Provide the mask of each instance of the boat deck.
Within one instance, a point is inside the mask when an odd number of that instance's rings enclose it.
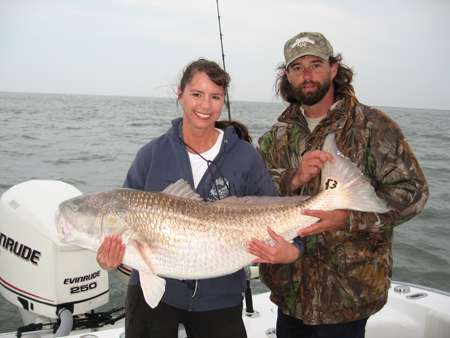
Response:
[[[450,293],[406,283],[392,282],[387,305],[379,312],[370,318],[366,327],[366,338],[396,338],[400,337],[417,338],[429,338],[433,337],[450,338]],[[253,295],[253,307],[260,315],[250,317],[244,314],[244,321],[249,338],[276,337],[275,330],[277,307],[270,302],[268,293]],[[124,319],[115,324],[101,328],[97,331],[90,329],[74,331],[67,337],[76,338],[124,338]],[[54,336],[51,332],[24,333],[22,337],[33,338],[50,338]],[[11,338],[16,337],[15,333],[0,334],[0,338]],[[179,338],[186,338],[184,330],[180,329]],[[395,287],[405,292],[394,292]]]

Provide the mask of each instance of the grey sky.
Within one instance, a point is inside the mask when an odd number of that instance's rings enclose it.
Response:
[[[187,63],[200,57],[222,62],[215,0],[75,0],[0,0],[0,91],[167,97],[172,94],[182,69]],[[335,51],[343,55],[345,63],[356,71],[354,83],[358,99],[367,105],[415,108],[450,109],[450,68],[448,60],[450,53],[450,0],[370,0],[300,0],[220,0],[220,9],[226,67],[232,78],[230,100],[274,102],[273,84],[277,64],[283,60],[283,46],[285,41],[301,31],[317,31],[323,33],[330,41]]]

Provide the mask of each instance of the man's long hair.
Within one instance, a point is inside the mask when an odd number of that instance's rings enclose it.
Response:
[[[351,107],[353,107],[358,101],[355,95],[354,89],[351,83],[354,75],[353,70],[342,63],[342,54],[338,54],[334,57],[330,57],[328,61],[329,61],[331,67],[334,63],[338,63],[338,71],[333,81],[335,101],[345,98],[351,101]],[[280,96],[283,100],[289,103],[300,103],[296,96],[292,87],[287,78],[285,70],[285,63],[281,63],[278,67],[277,71],[278,71],[277,77],[274,84],[276,95]]]

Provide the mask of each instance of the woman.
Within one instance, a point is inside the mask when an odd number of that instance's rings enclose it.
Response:
[[[248,132],[245,127],[235,122],[218,122],[225,100],[225,94],[230,80],[229,75],[214,62],[203,59],[199,59],[185,68],[178,90],[178,100],[183,109],[183,117],[172,120],[172,127],[168,132],[144,146],[139,151],[127,174],[124,187],[156,191],[163,191],[166,187],[182,178],[186,181],[207,201],[215,201],[231,195],[241,196],[250,195],[278,195],[259,155],[249,141]],[[241,270],[233,274],[211,279],[197,280],[179,280],[166,278],[166,290],[159,305],[152,310],[145,302],[139,282],[139,275],[137,271],[133,271],[130,277],[126,301],[126,337],[178,337],[178,324],[183,324],[189,337],[247,337],[242,318],[242,294],[246,288],[245,272]],[[114,235],[105,240],[98,253],[97,259],[101,267],[105,269],[115,268],[121,263],[125,249],[120,237]]]

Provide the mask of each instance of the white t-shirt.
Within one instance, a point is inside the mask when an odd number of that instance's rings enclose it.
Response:
[[[188,152],[194,179],[194,189],[196,189],[199,183],[207,169],[208,165],[205,159],[208,160],[213,161],[219,152],[222,143],[224,131],[216,128],[220,133],[218,138],[216,142],[212,148],[205,152],[200,155]]]

